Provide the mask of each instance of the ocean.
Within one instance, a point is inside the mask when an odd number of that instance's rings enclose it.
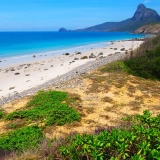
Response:
[[[87,50],[87,48],[92,47],[94,48],[103,47],[104,43],[102,42],[106,42],[118,40],[122,40],[136,38],[144,38],[144,35],[136,34],[132,34],[124,32],[0,32],[0,60],[5,58],[16,58],[36,54],[40,54],[49,52],[53,51],[55,54],[60,54],[66,51],[70,51],[71,48],[74,48],[78,50],[79,48],[83,48]]]

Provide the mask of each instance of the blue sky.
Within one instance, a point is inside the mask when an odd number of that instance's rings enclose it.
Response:
[[[136,9],[138,4],[143,3],[147,8],[151,8],[156,10],[160,15],[160,0],[0,0],[0,31],[55,31],[62,27],[69,29],[74,29],[83,28],[102,23],[112,21],[120,21],[132,17]]]

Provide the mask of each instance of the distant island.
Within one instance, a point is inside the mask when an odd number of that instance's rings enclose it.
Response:
[[[74,30],[68,30],[64,28],[62,28],[58,31],[61,32],[71,31],[74,32],[134,32],[139,28],[145,25],[153,23],[157,23],[160,22],[160,17],[156,11],[152,9],[148,8],[146,8],[143,4],[139,4],[136,11],[133,16],[132,18],[127,19],[120,22],[105,22],[105,23],[90,27],[82,29]]]

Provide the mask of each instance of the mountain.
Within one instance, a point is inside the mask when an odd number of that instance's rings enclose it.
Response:
[[[135,33],[139,33],[152,34],[160,34],[160,23],[156,24],[152,24],[143,26],[139,28],[135,31]]]
[[[143,4],[139,4],[141,5],[138,5],[137,9],[132,18],[130,18],[120,22],[108,22],[94,26],[83,29],[79,29],[74,31],[81,32],[107,32],[120,31],[133,32],[140,27],[147,24],[153,23],[160,22],[160,17],[156,11],[152,9],[146,8]]]

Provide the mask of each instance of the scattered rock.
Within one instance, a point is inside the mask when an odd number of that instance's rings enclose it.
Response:
[[[117,48],[114,48],[114,50],[117,50]]]
[[[30,76],[30,74],[26,74],[25,76]]]
[[[81,54],[81,52],[77,52],[76,55]]]
[[[119,50],[124,51],[125,51],[125,48],[122,48]]]
[[[15,69],[13,68],[10,69],[11,71],[15,71]]]
[[[45,68],[44,71],[45,69],[45,71],[49,69]]]
[[[52,64],[50,67],[54,67]]]
[[[88,56],[84,56],[82,57],[80,58],[82,59],[88,59]]]
[[[101,52],[97,55],[99,56],[103,55],[103,52]]]
[[[74,60],[79,60],[79,58],[74,58]]]
[[[71,55],[69,53],[65,53],[64,55]]]
[[[37,56],[33,55],[33,59],[34,58]]]
[[[1,60],[0,62],[2,62]]]
[[[10,87],[9,90],[11,90],[15,88],[16,87]]]
[[[96,58],[96,57],[92,52],[91,55],[90,54],[89,58]]]
[[[19,75],[21,73],[16,72],[15,75]]]

